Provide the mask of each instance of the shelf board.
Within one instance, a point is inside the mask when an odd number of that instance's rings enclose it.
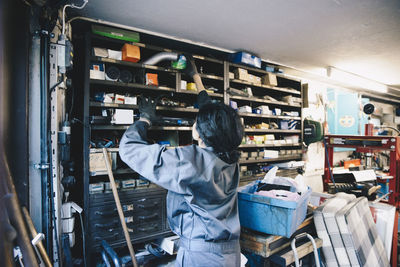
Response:
[[[200,76],[201,78],[210,79],[223,81],[224,79],[224,78],[219,76],[208,74],[200,74]]]
[[[175,88],[168,87],[164,86],[160,86],[146,85],[134,83],[127,83],[112,81],[94,79],[90,79],[90,83],[96,85],[103,85],[113,87],[133,88],[144,89],[160,91],[165,91],[176,92]]]
[[[233,67],[236,67],[249,70],[255,72],[257,72],[261,74],[265,74],[270,73],[275,75],[278,77],[279,77],[291,80],[296,81],[300,83],[301,83],[301,79],[296,78],[287,76],[283,73],[268,72],[268,71],[261,69],[245,65],[234,63],[230,62],[229,65]]]
[[[221,60],[216,59],[208,57],[197,55],[192,55],[193,58],[201,60],[208,61],[220,64],[223,64],[223,61]]]
[[[271,144],[243,144],[238,147],[240,148],[257,148],[274,147],[294,147],[301,146],[301,144],[300,143],[296,143],[294,144],[281,144],[277,145]]]
[[[112,108],[131,109],[137,109],[140,107],[137,105],[124,104],[110,103],[104,103],[92,101],[90,103],[91,108],[92,107],[99,107]],[[171,107],[163,106],[157,106],[156,109],[157,110],[173,111],[182,112],[189,112],[194,113],[198,112],[198,109],[194,108]]]
[[[101,62],[114,64],[123,66],[141,68],[148,69],[174,73],[178,72],[177,70],[170,68],[166,68],[152,65],[148,65],[140,63],[136,63],[132,62],[119,60],[101,57],[93,56],[91,57],[91,61],[97,61]]]
[[[230,79],[230,82],[232,82],[247,85],[260,88],[263,88],[276,91],[288,93],[299,95],[301,95],[301,92],[294,89],[283,88],[279,87],[270,86],[266,85],[258,84],[253,83],[237,79]]]
[[[90,148],[89,152],[92,153],[101,153],[103,152],[103,148]],[[119,148],[107,148],[107,151],[110,152],[118,152],[119,150]]]
[[[118,169],[116,170],[112,170],[113,174],[132,174],[137,173],[131,169]],[[106,171],[96,171],[92,172],[89,172],[90,176],[97,176],[104,175],[108,175],[108,172]]]
[[[157,130],[176,131],[191,131],[192,129],[192,127],[186,126],[153,126],[148,129],[150,130]],[[94,130],[125,130],[129,128],[131,126],[129,125],[91,125],[91,129]]]
[[[176,93],[188,94],[197,95],[198,93],[197,91],[185,90],[176,90]],[[209,96],[218,97],[223,98],[223,94],[217,93],[208,93]]]
[[[292,107],[301,108],[301,105],[299,104],[290,104],[285,102],[279,101],[273,101],[259,98],[242,96],[230,96],[230,99],[237,100],[242,100],[256,102],[268,104],[270,104],[282,106],[287,106]]]
[[[270,115],[261,114],[247,113],[239,112],[238,114],[243,117],[249,117],[266,118],[278,119],[293,120],[301,120],[301,117],[286,116]]]
[[[277,158],[260,159],[252,160],[240,160],[239,162],[240,164],[255,163],[273,162],[283,161],[288,160],[292,160],[301,159],[302,157],[302,155],[292,155],[288,156],[281,156]]]
[[[240,176],[240,180],[256,180],[264,177],[266,173],[262,173],[253,175]]]
[[[254,132],[255,133],[259,132],[260,133],[291,133],[296,134],[301,133],[301,130],[290,130],[272,129],[245,129],[245,132],[248,133]]]

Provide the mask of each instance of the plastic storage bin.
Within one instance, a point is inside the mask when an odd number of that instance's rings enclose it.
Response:
[[[239,188],[238,197],[239,214],[241,226],[257,231],[269,234],[284,236],[289,238],[294,233],[297,228],[304,220],[306,216],[308,201],[311,195],[312,190],[309,187],[307,192],[302,195],[299,201],[289,201],[253,194],[256,190],[259,180],[246,186]]]
[[[235,63],[244,64],[258,68],[261,68],[261,58],[258,57],[250,54],[246,52],[236,52],[230,56],[231,61]]]

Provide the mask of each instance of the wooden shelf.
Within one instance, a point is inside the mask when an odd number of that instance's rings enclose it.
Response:
[[[255,133],[291,133],[296,134],[301,133],[301,130],[289,130],[271,129],[245,129],[245,132],[248,133],[254,132]]]
[[[249,117],[266,118],[277,119],[294,120],[301,120],[301,117],[286,116],[270,115],[261,114],[247,113],[239,112],[239,115],[243,117]]]
[[[198,93],[197,91],[185,90],[176,90],[176,93],[186,94],[197,95]],[[223,98],[223,94],[217,93],[208,93],[209,97],[210,96],[216,97]]]
[[[150,130],[155,130],[174,131],[191,131],[192,129],[192,127],[186,126],[153,126],[148,129]],[[89,127],[93,130],[125,130],[129,128],[131,126],[129,125],[92,125]]]
[[[269,72],[265,70],[249,66],[230,62],[229,65],[233,67],[236,67],[249,70],[255,72],[262,74],[266,74],[270,73],[275,75],[278,77],[284,78],[287,79],[296,81],[301,82],[301,80],[296,78],[290,77],[282,73],[279,73]]]
[[[240,100],[256,102],[262,103],[275,105],[282,106],[286,106],[290,107],[301,108],[301,105],[299,104],[291,104],[284,102],[280,101],[276,101],[268,100],[260,98],[253,97],[239,96],[230,96],[230,99],[236,100]]]
[[[240,160],[239,163],[244,164],[257,163],[274,162],[290,160],[294,160],[301,159],[302,157],[302,155],[291,155],[289,156],[281,156],[277,158],[260,159],[252,160]]]
[[[89,152],[92,153],[103,153],[103,148],[90,148]],[[107,151],[110,152],[119,152],[119,148],[107,148]]]
[[[212,62],[220,64],[223,64],[223,61],[221,60],[216,59],[208,57],[197,55],[192,55],[193,58],[206,61]]]
[[[131,169],[117,169],[112,171],[114,175],[119,174],[135,174],[136,172]],[[89,172],[90,176],[97,176],[104,175],[108,175],[107,171],[95,171],[93,172]]]
[[[230,79],[230,82],[247,85],[254,87],[263,88],[270,90],[271,90],[288,93],[292,94],[301,95],[301,92],[294,89],[283,88],[279,87],[270,86],[259,84],[257,84],[241,80],[235,79]]]
[[[104,63],[109,63],[117,65],[130,67],[141,68],[152,70],[175,73],[180,71],[170,68],[166,68],[152,65],[148,65],[140,63],[137,63],[119,60],[101,57],[93,56],[91,57],[91,61],[103,62]]]
[[[257,148],[274,147],[297,147],[302,145],[299,143],[295,143],[297,144],[281,144],[277,145],[271,144],[243,144],[238,147],[240,148]]]
[[[218,80],[223,81],[224,79],[224,78],[219,76],[207,74],[200,74],[200,77],[203,78],[207,79]]]
[[[112,87],[132,88],[144,89],[160,91],[167,91],[174,92],[177,91],[173,88],[164,86],[160,86],[146,85],[134,83],[127,83],[112,81],[94,79],[90,79],[90,84],[96,85],[100,85]]]
[[[98,107],[111,108],[130,109],[137,109],[140,107],[137,105],[124,104],[110,103],[104,103],[92,101],[90,103],[90,107]],[[156,110],[175,111],[180,112],[184,112],[197,113],[199,109],[193,108],[171,107],[163,106],[158,106],[157,105]]]

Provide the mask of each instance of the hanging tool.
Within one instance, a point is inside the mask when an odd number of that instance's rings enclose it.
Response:
[[[106,166],[109,179],[117,209],[121,223],[126,241],[128,246],[129,252],[132,259],[132,262],[134,267],[138,267],[136,259],[135,254],[130,238],[123,211],[120,201],[115,182],[113,175],[111,166],[111,162],[108,153],[107,148],[103,148],[103,153]]]
[[[38,234],[35,228],[29,213],[26,207],[22,207],[22,211],[26,222],[28,227],[28,231],[30,232],[30,236],[34,239],[32,239],[32,244],[36,253],[37,254],[40,261],[40,266],[52,267],[52,266],[51,262],[43,245],[42,240],[44,239],[44,235],[45,234],[41,233]]]

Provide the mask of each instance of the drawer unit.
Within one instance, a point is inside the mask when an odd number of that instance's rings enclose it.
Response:
[[[156,238],[162,235],[167,235],[170,231],[166,216],[166,190],[156,188],[156,190],[152,189],[120,191],[119,195],[127,227],[133,231],[130,234],[132,243],[136,243]],[[88,229],[87,233],[90,246],[99,252],[101,240],[105,240],[114,248],[126,246],[125,239],[115,203],[112,193],[103,193],[91,195],[90,202]]]

